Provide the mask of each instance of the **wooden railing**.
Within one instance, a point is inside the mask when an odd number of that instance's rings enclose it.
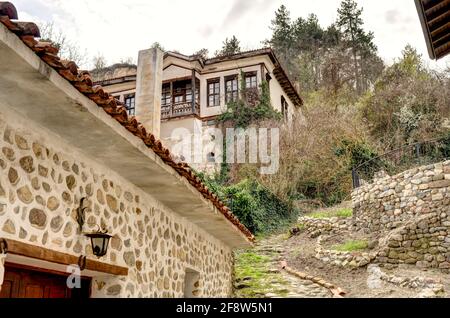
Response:
[[[194,115],[192,114],[199,115],[200,113],[200,107],[198,103],[195,103],[195,107],[193,110],[192,106],[192,102],[181,102],[163,106],[161,106],[161,119],[166,119],[180,117],[190,115]]]

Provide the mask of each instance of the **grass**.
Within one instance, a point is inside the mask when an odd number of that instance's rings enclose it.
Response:
[[[345,251],[350,252],[355,251],[359,251],[367,249],[368,245],[368,242],[365,240],[355,240],[351,241],[348,241],[342,244],[334,246],[333,249],[339,251]]]
[[[331,217],[347,218],[352,217],[353,213],[352,209],[345,208],[343,209],[331,211],[324,211],[312,213],[307,216],[318,219],[333,218]]]
[[[236,290],[236,296],[240,298],[259,298],[264,297],[265,294],[270,293],[276,293],[282,297],[287,295],[286,291],[274,289],[273,284],[285,284],[285,282],[280,274],[276,273],[269,273],[269,270],[271,258],[269,256],[261,255],[251,252],[237,252],[235,256],[235,278],[238,286],[243,284],[245,287]]]

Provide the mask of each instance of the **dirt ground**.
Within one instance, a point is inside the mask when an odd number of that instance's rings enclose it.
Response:
[[[354,298],[413,298],[418,296],[420,290],[400,287],[390,283],[384,282],[377,288],[370,288],[368,282],[369,274],[366,267],[355,269],[348,269],[329,264],[324,263],[314,257],[315,253],[314,249],[317,239],[311,239],[304,233],[285,240],[283,246],[284,253],[283,256],[287,261],[290,267],[309,274],[321,277],[345,290],[347,294],[345,297]],[[388,274],[392,274],[403,277],[421,277],[432,278],[441,282],[445,287],[445,291],[450,291],[450,275],[437,270],[422,270],[413,266],[409,266],[390,270],[382,269]],[[336,238],[335,241],[338,242],[342,239]]]

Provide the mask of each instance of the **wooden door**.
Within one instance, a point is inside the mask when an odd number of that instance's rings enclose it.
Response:
[[[0,293],[0,298],[89,298],[90,290],[90,279],[83,278],[81,289],[69,289],[66,284],[67,277],[66,275],[40,271],[21,266],[11,265],[5,265],[5,272],[4,281]]]

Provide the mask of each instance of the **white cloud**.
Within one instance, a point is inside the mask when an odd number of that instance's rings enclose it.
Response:
[[[112,63],[126,57],[136,58],[138,50],[148,48],[153,42],[158,41],[167,49],[174,50],[190,54],[204,47],[213,52],[218,49],[225,38],[236,35],[244,48],[251,49],[260,47],[262,41],[271,36],[269,26],[275,11],[281,4],[285,4],[291,12],[292,18],[305,17],[310,13],[315,13],[324,27],[335,21],[340,0],[317,0],[313,1],[301,0],[213,0],[169,0],[163,1],[147,0],[13,0],[22,19],[37,21],[52,21],[82,48],[88,49],[92,56],[101,53]],[[416,47],[428,59],[424,40],[414,3],[409,0],[358,0],[364,8],[364,19],[367,30],[374,31],[376,44],[382,57],[388,62],[399,56],[403,47],[409,43]],[[450,60],[448,56],[438,63],[430,61],[431,67],[444,67]]]

